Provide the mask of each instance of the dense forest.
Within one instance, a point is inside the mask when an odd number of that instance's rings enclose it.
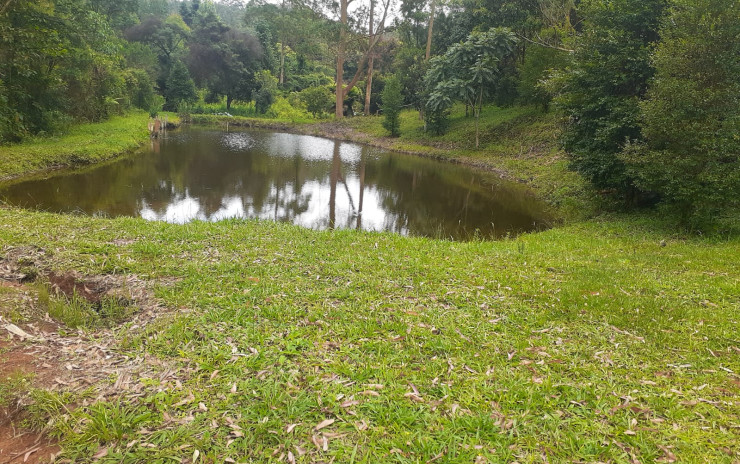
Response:
[[[136,0],[1,0],[0,9],[0,143],[16,143],[27,137],[58,133],[79,121],[99,121],[136,107],[149,112],[221,113],[270,118],[324,118],[384,114],[389,135],[399,135],[398,112],[404,109],[417,111],[430,138],[445,133],[451,107],[462,104],[476,130],[482,106],[535,105],[562,116],[561,142],[574,169],[590,181],[598,191],[622,207],[660,204],[677,213],[687,224],[704,224],[737,208],[740,191],[740,1],[732,0],[344,0],[337,2],[282,0],[278,5],[262,1]]]

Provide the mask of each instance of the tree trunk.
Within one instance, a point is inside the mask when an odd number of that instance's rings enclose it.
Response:
[[[368,63],[368,69],[367,73],[365,99],[364,114],[369,117],[370,114],[370,108],[372,88],[373,66],[374,56],[370,55]],[[371,49],[373,45],[374,36],[373,35],[373,26],[374,8],[375,4],[374,0],[370,0],[369,23],[369,39],[368,48]]]
[[[284,79],[285,69],[285,46],[281,41],[280,56],[280,66],[279,79],[279,83],[282,87],[285,81]]]
[[[435,0],[432,0],[429,21],[426,48],[425,60],[427,61],[430,59],[432,39],[435,11]]]
[[[337,52],[336,86],[336,92],[335,115],[336,119],[341,119],[344,114],[344,100],[343,77],[343,69],[345,58],[345,51],[347,36],[347,12],[349,0],[340,0],[340,34]]]
[[[227,111],[230,110],[231,104],[233,100],[233,99],[232,95],[228,94],[227,93],[226,100],[226,107]]]
[[[340,119],[343,115],[343,105],[345,95],[356,85],[363,73],[365,65],[371,57],[375,47],[380,39],[384,29],[385,22],[390,4],[390,0],[384,1],[384,11],[378,27],[370,40],[368,49],[363,55],[357,67],[357,71],[351,81],[344,88],[343,83],[343,66],[345,58],[345,54],[347,38],[347,12],[348,4],[353,0],[340,0],[341,4],[341,12],[340,19],[342,28],[340,34],[337,57],[337,75],[336,112],[335,116]]]
[[[478,148],[479,146],[479,113],[476,109],[475,126],[475,130],[476,134],[475,139],[475,147]]]
[[[370,114],[371,95],[372,91],[373,67],[373,57],[371,56],[369,60],[368,66],[365,99],[365,109],[364,113],[366,116]]]
[[[336,197],[337,183],[340,176],[341,163],[340,152],[340,143],[335,140],[334,146],[331,171],[330,172],[330,187],[329,210],[329,229],[333,230],[336,225]]]
[[[280,38],[280,45],[281,43],[280,52],[280,61],[279,80],[279,84],[282,86],[284,83],[284,78],[285,48],[285,34],[282,35],[284,36]],[[286,5],[285,4],[285,0],[282,0],[281,5],[280,14],[281,18],[284,18]],[[284,21],[280,21],[283,25],[285,25]]]
[[[473,105],[473,109],[475,114],[475,132],[476,130],[475,144],[476,148],[479,148],[479,118],[481,109],[482,101],[482,93],[483,91],[481,86],[478,99],[477,106],[475,102]]]

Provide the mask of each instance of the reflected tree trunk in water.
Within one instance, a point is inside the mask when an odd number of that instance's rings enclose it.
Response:
[[[357,216],[357,223],[356,227],[358,231],[362,229],[362,217],[364,196],[365,180],[365,156],[363,153],[360,160],[359,183],[360,183],[359,202]]]
[[[464,202],[463,207],[463,219],[467,224],[468,209],[474,181],[476,179],[472,178],[471,177],[470,186],[467,192]]]
[[[341,162],[340,153],[340,142],[335,141],[334,146],[331,171],[330,172],[330,191],[329,208],[330,206],[329,215],[329,228],[334,230],[336,223],[336,195],[337,185],[340,175]]]
[[[278,219],[278,212],[280,196],[280,190],[278,185],[276,184],[275,189],[276,187],[275,201],[274,214],[274,218],[273,220],[277,221]]]

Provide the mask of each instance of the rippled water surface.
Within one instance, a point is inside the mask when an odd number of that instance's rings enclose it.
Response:
[[[518,185],[505,182],[495,175],[452,164],[384,151],[370,147],[309,136],[251,130],[227,132],[211,128],[188,127],[168,134],[131,157],[83,171],[56,172],[44,178],[36,178],[0,188],[0,196],[13,205],[59,212],[77,212],[108,216],[133,216],[180,223],[198,219],[211,221],[237,217],[258,218],[289,222],[316,229],[345,228],[392,231],[400,234],[465,239],[477,236],[491,238],[545,228],[549,220],[544,205]]]

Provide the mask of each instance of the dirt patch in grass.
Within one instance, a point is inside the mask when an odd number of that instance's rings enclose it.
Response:
[[[54,440],[46,437],[41,433],[19,429],[9,426],[5,426],[5,420],[0,425],[0,462],[9,464],[16,463],[32,464],[52,462],[56,454],[59,450],[59,447]]]
[[[79,297],[92,304],[96,309],[100,309],[102,302],[107,299],[113,301],[122,306],[156,306],[151,295],[149,285],[144,281],[135,276],[111,275],[85,276],[75,271],[59,272],[51,271],[45,275],[54,293],[59,296],[63,295],[68,298]]]
[[[75,271],[63,271],[53,270],[52,260],[43,249],[32,247],[16,247],[5,250],[4,256],[0,258],[0,282],[5,282],[6,286],[19,285],[40,280],[48,284],[53,293],[58,296],[65,296],[69,298],[78,297],[94,305],[98,310],[105,299],[112,300],[123,306],[135,305],[143,310],[150,309],[158,309],[159,305],[154,298],[151,289],[152,285],[134,275],[111,274],[87,276]]]
[[[30,418],[29,408],[34,404],[33,391],[44,390],[57,394],[66,393],[85,404],[115,398],[141,396],[144,386],[142,379],[173,380],[187,373],[147,354],[128,355],[121,352],[117,324],[84,331],[68,327],[49,316],[40,296],[46,288],[59,299],[83,298],[93,309],[100,309],[106,300],[114,300],[117,304],[135,308],[125,320],[129,334],[143,329],[168,310],[154,297],[151,283],[132,275],[99,275],[87,276],[75,271],[51,271],[52,261],[44,250],[33,247],[8,248],[0,260],[0,385],[4,388],[0,403],[0,463],[48,463],[60,449],[44,424],[39,424],[39,417]],[[72,405],[66,403],[63,407],[72,409]]]
[[[50,438],[42,431],[29,430],[21,425],[25,417],[25,408],[19,397],[16,401],[0,406],[0,463],[38,463],[49,462],[59,450],[55,440]],[[0,340],[0,380],[25,377],[30,378],[33,386],[49,386],[58,369],[51,365],[39,362],[38,358],[32,354],[33,348],[15,343],[13,340]]]

